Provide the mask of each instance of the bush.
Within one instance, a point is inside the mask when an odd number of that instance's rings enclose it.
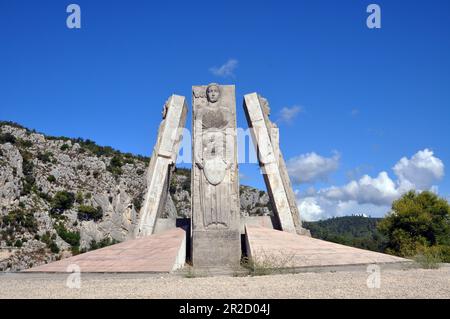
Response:
[[[414,259],[422,268],[429,269],[438,269],[443,260],[442,253],[441,249],[437,246],[433,246],[431,247],[419,247],[418,249],[418,253],[415,257],[414,255]]]
[[[55,228],[57,233],[62,239],[73,247],[79,247],[80,243],[80,233],[78,232],[72,232],[67,230],[65,226],[61,223],[59,223]]]
[[[49,245],[47,246],[50,248],[51,252],[56,254],[60,252],[60,250],[56,243],[57,242],[51,241]]]
[[[33,145],[33,143],[31,141],[27,140],[18,139],[17,141],[18,141],[19,146],[26,148],[32,147]]]
[[[52,200],[52,212],[55,213],[61,213],[66,210],[72,208],[73,205],[75,200],[75,197],[73,193],[65,191],[60,191],[55,194],[55,195]]]
[[[142,204],[144,200],[143,194],[142,193],[137,196],[137,197],[133,199],[132,203],[134,208],[137,211],[135,212],[139,212],[142,207]]]
[[[76,202],[81,205],[81,203],[82,205],[84,201],[83,194],[81,191],[78,191],[76,195]]]
[[[53,175],[49,175],[47,178],[47,179],[50,183],[54,183],[56,181],[56,177]]]
[[[123,164],[121,156],[117,155],[115,155],[111,160],[109,165],[107,166],[107,170],[113,174],[114,176],[118,176],[122,174],[122,170],[121,168]]]
[[[59,253],[60,251],[60,250],[56,243],[49,232],[47,231],[46,233],[41,236],[40,240],[47,245],[47,246],[51,251],[53,253]]]
[[[119,242],[114,239],[108,237],[103,239],[99,242],[98,243],[94,240],[91,241],[90,244],[89,250],[94,250],[106,247],[112,245],[116,244]]]
[[[97,221],[103,217],[103,211],[101,207],[99,206],[95,208],[91,206],[81,205],[78,208],[78,218],[81,220],[92,220]]]
[[[13,135],[9,133],[4,133],[6,134],[0,134],[0,144],[9,143],[14,144],[16,143],[16,139]]]
[[[21,240],[19,238],[14,244],[15,247],[20,248],[21,248],[23,244]]]
[[[38,153],[37,158],[41,161],[45,163],[51,162],[53,154],[52,152],[47,152],[43,153]]]
[[[65,151],[69,149],[71,147],[67,144],[63,144],[60,148],[61,151]]]
[[[35,184],[35,179],[33,175],[34,163],[33,165],[32,159],[32,155],[30,152],[26,151],[20,150],[21,155],[23,159],[22,166],[22,172],[24,176],[22,180],[22,184],[23,188],[22,187],[21,195],[27,195],[32,191],[33,187]]]
[[[29,232],[35,233],[38,229],[37,222],[32,212],[27,211],[18,209],[10,212],[5,216],[1,217],[1,227],[9,227],[12,229],[20,230],[23,229]]]

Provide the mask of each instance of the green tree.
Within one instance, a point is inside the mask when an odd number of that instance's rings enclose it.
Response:
[[[378,229],[388,237],[387,252],[406,257],[413,256],[424,249],[432,247],[438,247],[442,254],[444,261],[450,261],[449,247],[450,245],[450,205],[446,200],[429,191],[418,193],[411,191],[392,203],[392,212],[378,224]]]

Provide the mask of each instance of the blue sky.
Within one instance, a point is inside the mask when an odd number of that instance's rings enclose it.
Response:
[[[381,216],[388,210],[388,203],[407,188],[432,188],[444,197],[450,196],[450,181],[445,175],[446,164],[450,162],[449,136],[450,100],[450,2],[446,0],[418,1],[324,1],[132,1],[44,1],[0,0],[0,119],[14,121],[47,134],[89,138],[102,145],[110,145],[123,151],[149,155],[154,143],[163,103],[173,93],[184,95],[190,100],[192,85],[214,82],[236,85],[238,126],[247,127],[242,107],[243,94],[257,91],[268,99],[272,109],[272,118],[280,127],[281,148],[290,168],[300,207],[309,220],[355,212]],[[240,166],[243,184],[266,188],[255,164],[244,164]],[[75,2],[81,6],[82,29],[66,28],[66,6]],[[366,8],[372,2],[381,6],[382,29],[368,29]],[[215,74],[210,68],[228,69],[229,73]]]

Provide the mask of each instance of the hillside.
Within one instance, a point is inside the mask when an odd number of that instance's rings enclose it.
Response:
[[[149,158],[119,151],[107,146],[100,146],[90,140],[85,139],[48,136],[9,122],[0,122],[0,271],[19,270],[82,252],[125,240],[136,222],[146,189],[145,179]],[[178,169],[173,176],[170,185],[170,192],[164,216],[190,217],[190,170]],[[241,186],[241,215],[266,215],[271,213],[268,203],[269,199],[265,192],[246,186]]]
[[[382,218],[373,218],[353,215],[355,216],[351,216],[337,217],[325,220],[314,222],[303,222],[304,227],[310,230],[312,237],[334,242],[350,246],[376,251],[383,252],[386,244],[386,239],[377,229],[377,224]]]

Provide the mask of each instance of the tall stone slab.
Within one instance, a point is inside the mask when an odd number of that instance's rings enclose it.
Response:
[[[257,149],[259,163],[262,170],[266,186],[273,205],[275,213],[278,218],[281,229],[288,232],[302,234],[310,234],[307,230],[302,227],[299,213],[295,198],[287,171],[286,165],[279,147],[279,137],[277,125],[273,123],[269,120],[270,110],[268,101],[256,93],[244,95],[244,109],[254,144]]]
[[[239,265],[241,254],[240,231],[239,180],[237,158],[236,116],[235,95],[235,86],[211,84],[207,86],[193,86],[193,122],[192,133],[193,159],[191,192],[192,224],[192,258],[193,266],[199,268],[232,267]]]
[[[172,171],[176,162],[186,118],[188,108],[185,97],[176,95],[172,95],[164,105],[162,115],[163,119],[159,127],[157,140],[151,158],[147,173],[147,190],[143,207],[140,211],[139,218],[135,229],[134,236],[139,237],[150,235],[154,232],[157,219],[161,214],[164,209],[168,192],[168,188]]]

